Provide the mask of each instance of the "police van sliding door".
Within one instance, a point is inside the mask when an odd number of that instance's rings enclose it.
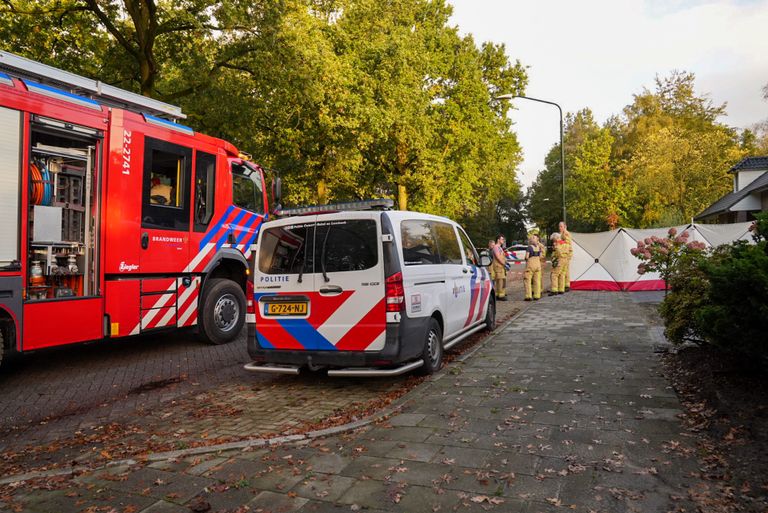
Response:
[[[453,225],[443,222],[430,222],[434,234],[437,241],[441,263],[445,271],[445,285],[442,290],[440,302],[447,313],[445,321],[444,339],[448,339],[462,331],[466,327],[471,308],[475,307],[476,297],[473,289],[474,281],[473,271],[463,264],[462,251]]]
[[[160,140],[146,137],[144,154],[140,243],[140,271],[144,274],[179,273],[187,266],[189,255],[189,239],[191,212],[191,187],[192,149]]]

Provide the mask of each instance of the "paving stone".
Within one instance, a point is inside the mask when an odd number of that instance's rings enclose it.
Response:
[[[479,449],[448,446],[441,448],[432,461],[437,462],[451,461],[453,464],[464,467],[479,468],[483,468],[486,463],[493,455],[491,451]]]
[[[165,501],[158,501],[153,504],[145,509],[144,509],[139,513],[188,513],[191,511],[188,507]]]
[[[334,474],[337,474],[352,461],[352,457],[331,453],[320,453],[312,456],[306,460],[307,468],[315,472]]]
[[[235,510],[253,500],[255,496],[263,491],[249,487],[247,483],[243,482],[239,487],[230,486],[224,487],[211,486],[204,490],[193,498],[188,503],[188,508],[198,503],[207,503],[210,507],[210,511],[228,511]]]
[[[339,503],[359,506],[363,508],[372,508],[370,509],[382,508],[389,509],[390,504],[394,504],[393,499],[394,495],[400,490],[398,483],[386,482],[375,480],[369,480],[367,481],[359,481],[342,495],[338,500]]]
[[[265,470],[265,465],[261,462],[236,458],[231,458],[212,467],[211,471],[206,474],[207,477],[223,482],[231,483],[244,479],[250,479],[262,475]]]
[[[299,511],[302,513],[350,513],[354,511],[349,504],[337,504],[319,501],[308,501]],[[381,513],[385,510],[373,509],[364,509],[364,513]]]
[[[283,468],[274,471],[270,471],[266,465],[263,470],[267,472],[250,479],[249,480],[249,485],[256,488],[263,490],[279,492],[286,492],[304,478],[304,474],[294,474],[292,470]]]
[[[375,456],[417,461],[428,462],[433,459],[440,449],[439,445],[415,442],[376,441],[368,443],[367,448],[367,454],[371,456]]]
[[[356,458],[348,465],[339,471],[341,475],[352,477],[363,480],[372,479],[384,480],[386,476],[392,473],[394,467],[405,464],[405,460],[364,455]],[[408,462],[411,464],[416,462]]]
[[[183,503],[187,501],[206,486],[213,483],[213,480],[201,477],[169,472],[148,468],[143,468],[127,474],[127,479],[112,481],[108,480],[101,482],[104,487],[112,490],[162,499],[172,502]]]
[[[256,511],[288,513],[297,511],[305,505],[309,500],[301,497],[291,497],[285,494],[268,491],[263,491],[247,504],[251,511]]]
[[[403,491],[402,497],[394,510],[409,512],[419,512],[450,511],[460,507],[461,500],[455,492],[449,490],[440,493],[435,488],[420,486],[408,486]],[[467,510],[462,507],[462,511]]]
[[[407,427],[385,428],[381,427],[370,431],[370,437],[374,439],[388,441],[404,441],[423,442],[437,431],[437,428],[415,427]]]
[[[196,464],[194,464],[190,461],[191,466],[186,469],[186,473],[193,475],[203,475],[210,471],[215,471],[219,469],[217,468],[227,461],[227,458],[221,457],[209,457],[207,459]]]
[[[351,487],[358,481],[354,478],[338,475],[317,473],[313,473],[310,477],[301,481],[290,490],[301,497],[318,501],[329,501],[333,502],[337,500]]]
[[[397,415],[389,419],[388,423],[393,426],[416,426],[423,420],[425,416],[424,414],[410,413],[402,413],[404,414]]]

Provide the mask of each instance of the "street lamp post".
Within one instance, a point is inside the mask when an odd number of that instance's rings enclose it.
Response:
[[[565,163],[564,156],[563,133],[563,115],[562,108],[557,103],[532,97],[510,94],[505,94],[496,97],[497,100],[509,100],[517,98],[525,99],[537,102],[556,106],[558,109],[560,117],[560,138],[561,160],[561,178],[562,200],[562,220],[566,223],[566,203],[565,180]]]

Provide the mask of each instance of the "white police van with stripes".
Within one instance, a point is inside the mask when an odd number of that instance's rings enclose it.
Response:
[[[296,374],[302,369],[325,370],[331,376],[385,376],[398,375],[415,369],[424,374],[433,373],[441,367],[444,351],[481,329],[493,329],[495,322],[495,299],[487,266],[491,260],[486,256],[481,258],[462,227],[447,218],[414,212],[371,209],[392,207],[391,199],[322,207],[308,207],[289,212],[293,216],[264,223],[251,262],[252,297],[248,298],[248,350],[253,362],[245,366],[250,371]]]

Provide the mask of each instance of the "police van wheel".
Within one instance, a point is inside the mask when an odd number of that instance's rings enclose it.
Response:
[[[204,340],[212,344],[223,344],[231,341],[238,336],[245,322],[245,315],[246,305],[245,295],[238,284],[228,279],[209,279],[205,287],[202,308],[200,312],[201,328],[200,332]]]
[[[496,310],[495,301],[492,299],[490,299],[486,315],[485,322],[485,327],[487,331],[491,331],[495,328],[496,322]]]
[[[419,374],[426,375],[432,374],[436,372],[441,368],[443,357],[442,334],[439,324],[433,317],[430,321],[425,340],[422,356],[424,363],[419,369]]]

